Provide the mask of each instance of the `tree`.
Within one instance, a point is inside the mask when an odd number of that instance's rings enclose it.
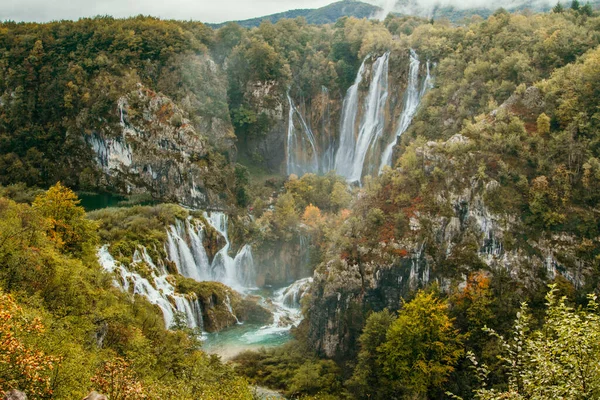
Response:
[[[309,204],[305,209],[303,214],[302,221],[307,225],[313,228],[317,227],[322,221],[321,212],[319,208],[311,204]]]
[[[348,383],[349,388],[360,398],[384,399],[389,398],[389,393],[388,389],[389,385],[381,384],[382,375],[380,359],[378,349],[386,340],[386,335],[389,328],[396,318],[395,315],[385,308],[383,311],[371,314],[366,321],[363,331],[359,339],[360,349],[358,356],[358,362],[352,377]]]
[[[579,11],[580,9],[580,4],[578,0],[572,0],[571,7],[574,11]]]
[[[584,309],[575,309],[566,304],[566,297],[558,298],[556,285],[552,285],[546,297],[547,308],[542,328],[533,330],[533,323],[527,304],[523,303],[514,325],[512,336],[508,341],[492,330],[487,331],[499,339],[503,352],[501,359],[507,368],[509,385],[506,391],[483,388],[476,391],[476,398],[484,400],[509,399],[585,399],[600,398],[600,320],[596,295],[588,295],[588,306]],[[480,377],[484,382],[488,371],[484,365],[477,368]]]
[[[5,395],[4,390],[15,389],[21,390],[33,398],[43,398],[52,394],[51,383],[51,372],[58,365],[59,361],[58,357],[48,356],[42,351],[30,345],[26,339],[42,334],[44,330],[44,326],[39,318],[27,318],[21,307],[15,301],[12,296],[0,292],[0,396]]]
[[[296,210],[296,204],[293,194],[287,193],[279,197],[275,205],[275,211],[274,216],[277,227],[282,231],[288,231],[286,238],[292,238],[289,234],[291,229],[294,229],[299,221],[299,217]]]
[[[552,11],[555,13],[562,13],[564,10],[564,8],[560,2],[560,1],[553,7]]]
[[[333,186],[333,190],[332,190],[330,199],[331,205],[335,208],[333,209],[337,211],[345,208],[349,205],[352,198],[351,194],[348,192],[347,185],[341,182],[336,182]]]
[[[142,383],[138,381],[134,375],[129,362],[119,357],[112,360],[104,362],[101,368],[97,371],[96,375],[92,378],[92,382],[100,392],[104,393],[112,400],[139,400],[147,398]]]
[[[428,393],[442,387],[452,372],[458,360],[463,354],[462,344],[465,337],[454,328],[453,321],[448,315],[447,305],[433,294],[419,291],[413,300],[404,304],[396,320],[392,323],[387,331],[385,343],[378,348],[384,376],[395,389],[396,394],[403,393],[407,398],[422,399],[428,398]]]
[[[549,134],[550,130],[550,119],[545,113],[541,113],[537,119],[537,133],[542,136],[546,136]]]
[[[86,218],[85,210],[79,205],[80,201],[75,193],[58,182],[45,193],[38,196],[33,203],[33,208],[49,220],[50,226],[48,230],[49,236],[56,244],[59,249],[67,252],[80,253],[86,244],[94,244],[97,240],[96,229],[96,224]]]
[[[585,2],[587,3],[582,7],[581,6],[580,12],[582,15],[591,16],[593,15],[593,9],[590,3],[589,2]]]

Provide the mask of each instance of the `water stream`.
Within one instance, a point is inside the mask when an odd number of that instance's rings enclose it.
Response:
[[[231,245],[228,233],[228,216],[220,212],[204,213],[205,220],[225,239],[225,244],[210,262],[203,244],[204,227],[190,219],[184,221],[178,220],[167,229],[167,241],[165,245],[168,260],[174,263],[179,274],[198,281],[218,281],[234,289],[243,295],[255,295],[261,298],[260,303],[273,313],[273,322],[266,325],[246,324],[241,322],[235,314],[228,294],[223,303],[237,322],[237,325],[219,333],[203,334],[206,350],[227,357],[231,356],[246,348],[278,345],[290,339],[290,330],[301,321],[300,300],[307,290],[312,279],[306,278],[293,283],[289,286],[277,290],[256,288],[257,273],[250,245],[244,245],[233,258],[229,253]],[[175,293],[175,287],[167,280],[168,274],[162,262],[154,263],[144,246],[139,246],[134,253],[132,261],[128,267],[115,260],[105,245],[98,250],[98,259],[106,271],[116,273],[114,284],[125,292],[146,297],[150,303],[157,305],[161,309],[166,327],[172,326],[177,312],[185,316],[185,321],[190,328],[203,328],[203,312],[201,302],[193,295],[183,295]],[[135,264],[145,263],[151,272],[144,277],[135,271]]]

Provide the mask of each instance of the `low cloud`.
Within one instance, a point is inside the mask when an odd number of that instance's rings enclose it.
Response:
[[[377,5],[383,9],[382,13],[376,17],[384,17],[390,12],[397,12],[405,14],[413,14],[425,16],[430,16],[436,7],[453,7],[457,9],[484,8],[489,9],[496,9],[502,7],[510,10],[519,7],[525,6],[534,7],[546,5],[552,5],[557,2],[554,0],[502,0],[498,1],[482,0],[374,0],[370,2]]]

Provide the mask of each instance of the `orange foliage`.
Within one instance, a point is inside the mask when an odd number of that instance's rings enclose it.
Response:
[[[461,292],[457,294],[457,300],[460,302],[467,300],[472,301],[477,298],[481,297],[483,293],[489,289],[490,281],[489,277],[483,272],[479,271],[472,274],[468,277],[467,282],[465,288]]]
[[[323,220],[320,209],[316,206],[309,204],[305,209],[302,219],[305,224],[309,226],[314,228],[318,226]]]
[[[92,379],[92,383],[94,383],[98,391],[107,395],[110,400],[138,400],[147,398],[142,383],[137,380],[131,371],[130,364],[122,358],[118,357],[111,361],[105,362]]]
[[[346,220],[347,219],[351,216],[352,212],[351,210],[347,209],[342,209],[340,212],[340,217],[342,220]]]
[[[38,318],[28,320],[21,309],[10,295],[0,293],[0,397],[5,394],[4,390],[19,389],[31,397],[36,398],[51,396],[52,392],[50,385],[50,373],[59,362],[59,358],[45,355],[42,351],[38,350],[27,344],[24,340],[27,336],[34,336],[44,332],[44,327]]]

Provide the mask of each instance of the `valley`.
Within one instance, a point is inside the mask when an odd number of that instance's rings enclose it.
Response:
[[[143,16],[121,19],[105,16],[39,23],[6,21],[0,23],[0,316],[0,396],[19,391],[30,399],[88,398],[94,390],[112,400],[163,399],[453,399],[600,398],[600,319],[596,297],[600,292],[600,152],[599,141],[600,15],[595,3],[560,4],[509,2],[496,10],[462,7],[457,18],[452,1],[421,12],[420,3],[404,2],[379,19],[382,8],[346,0],[321,9],[300,10],[253,20],[213,25]]]

